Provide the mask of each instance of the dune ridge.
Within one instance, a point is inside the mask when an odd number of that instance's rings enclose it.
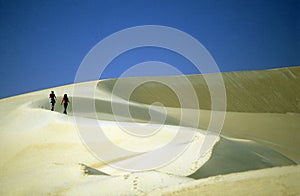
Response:
[[[226,89],[227,103],[227,111],[232,112],[243,112],[266,113],[285,113],[289,112],[296,113],[300,113],[300,83],[299,79],[300,75],[300,69],[298,65],[293,67],[289,67],[276,69],[253,71],[225,72],[221,74],[223,78]],[[158,101],[162,103],[167,107],[181,107],[175,93],[168,87],[162,84],[158,85],[153,82],[148,82],[139,86],[131,95],[130,100],[131,101],[147,104],[150,104],[154,101]],[[206,110],[210,110],[211,103],[210,94],[206,83],[205,78],[214,77],[215,74],[205,74],[203,75],[171,76],[163,78],[167,81],[174,82],[178,82],[177,78],[186,77],[192,84],[198,97],[200,108]],[[160,78],[160,77],[139,77],[135,78],[131,78],[109,79],[98,82],[98,88],[111,93],[115,83],[119,80],[129,85],[133,85],[139,83],[147,79],[151,79]],[[118,92],[113,92],[117,95],[123,96],[118,93]],[[184,83],[180,83],[177,85],[187,85]]]
[[[192,107],[180,108],[176,94],[165,86],[154,82],[144,83],[134,90],[128,101],[117,92],[112,92],[115,79],[82,83],[48,89],[0,100],[0,146],[2,150],[0,154],[0,194],[59,194],[66,195],[89,194],[93,195],[106,194],[128,195],[159,194],[186,194],[201,193],[206,194],[231,193],[242,194],[248,187],[266,186],[270,178],[274,179],[272,186],[263,190],[258,190],[258,193],[270,194],[280,189],[275,184],[283,185],[282,194],[296,194],[300,192],[295,184],[299,179],[299,169],[300,155],[298,150],[300,146],[299,84],[300,66],[271,70],[222,73],[227,93],[227,108],[225,122],[220,136],[215,141],[212,148],[203,156],[197,153],[204,139],[210,118],[210,97],[204,78],[212,74],[163,77],[163,79],[184,86],[183,82],[176,83],[179,77],[187,77],[195,89],[199,99],[200,111]],[[117,145],[139,152],[153,150],[170,141],[179,127],[186,134],[193,133],[194,137],[188,141],[189,147],[178,157],[166,165],[150,170],[136,172],[109,166],[107,162],[98,159],[84,142],[78,133],[78,128],[83,128],[87,131],[97,128],[90,125],[88,121],[96,121]],[[122,132],[118,127],[118,123],[137,131],[147,123],[150,128],[162,127],[161,135],[155,134],[142,142]],[[83,106],[75,114],[71,103],[68,109],[68,115],[62,114],[61,97],[65,92],[69,95],[72,103],[77,101],[83,105],[95,104],[97,114],[93,114]],[[135,165],[145,157],[141,153],[131,156],[117,156],[109,162]],[[54,112],[49,111],[48,93],[54,89],[58,99]],[[150,77],[119,79],[126,85],[134,85]],[[181,122],[181,113],[183,109],[191,118],[200,113],[198,124],[190,122],[188,118]],[[123,113],[115,113],[112,109],[112,104],[121,108],[129,105],[130,116]],[[103,140],[101,147],[102,153],[115,154],[108,146],[107,141]],[[90,89],[95,89],[95,98],[87,97],[84,93]],[[78,124],[77,118],[85,119],[86,124]],[[153,105],[152,102],[159,102],[164,105],[163,110],[160,105]],[[74,87],[81,93],[73,96]],[[183,144],[174,142],[174,148]],[[162,126],[161,119],[165,119]],[[255,184],[256,179],[260,184]]]

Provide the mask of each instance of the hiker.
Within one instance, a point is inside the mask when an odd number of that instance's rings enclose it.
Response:
[[[50,100],[49,100],[51,104],[51,111],[54,111],[54,106],[56,102],[56,97],[53,90],[52,92],[51,90],[51,93],[49,95]]]
[[[62,113],[67,114],[67,107],[69,102],[70,102],[68,98],[67,94],[64,94],[64,96],[62,100],[61,105],[64,104],[64,112]]]

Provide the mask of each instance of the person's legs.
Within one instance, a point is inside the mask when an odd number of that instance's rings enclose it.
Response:
[[[67,114],[67,108],[68,104],[65,103],[64,106],[64,114]]]
[[[51,105],[52,105],[51,110],[52,111],[54,111],[54,104],[56,103],[52,102]]]

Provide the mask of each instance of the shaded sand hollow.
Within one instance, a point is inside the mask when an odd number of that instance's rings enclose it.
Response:
[[[169,194],[187,195],[194,194],[230,195],[261,194],[295,195],[300,194],[299,182],[300,178],[300,142],[300,66],[287,68],[259,71],[232,72],[222,73],[227,95],[227,109],[223,128],[220,136],[215,136],[210,149],[204,154],[199,153],[207,132],[211,114],[211,98],[204,77],[215,77],[214,74],[166,77],[120,78],[121,84],[129,87],[139,84],[127,99],[120,91],[114,91],[115,79],[89,82],[53,88],[0,100],[0,158],[0,195],[60,194],[65,195],[119,195],[148,194],[152,195]],[[147,162],[147,153],[159,149],[173,141],[179,131],[182,137],[193,136],[185,143],[186,147],[182,153],[167,163],[150,169],[128,170],[109,166],[124,165],[128,168],[143,168]],[[88,122],[96,122],[111,142],[123,149],[136,152],[129,156],[117,153],[110,147],[107,139],[98,140],[100,148],[99,153],[109,155],[110,159],[103,161],[96,156],[82,140],[82,136],[78,130],[91,131],[99,128]],[[182,77],[188,80],[195,90],[200,109],[194,108],[192,103],[180,109],[180,102],[175,92],[156,81],[164,80],[184,88],[186,84]],[[62,114],[62,106],[56,103],[55,112],[49,111],[48,95],[51,90],[55,90],[59,103],[64,92],[70,95],[71,101],[67,115]],[[149,133],[159,127],[158,131],[146,137],[137,137],[119,128],[124,127],[134,133]],[[171,144],[171,149],[176,149],[183,145],[179,139]],[[95,114],[88,108],[91,103],[95,108]],[[197,124],[191,119],[200,114]],[[129,113],[123,113],[121,108],[128,107]],[[75,108],[73,103],[80,103],[79,107]],[[93,97],[87,95],[93,89]],[[185,118],[181,119],[184,111]]]

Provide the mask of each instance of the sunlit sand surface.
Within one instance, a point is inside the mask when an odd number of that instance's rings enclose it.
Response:
[[[270,194],[295,195],[300,194],[299,182],[300,178],[300,109],[300,66],[281,69],[222,73],[227,95],[227,109],[224,124],[220,135],[215,135],[210,149],[203,154],[199,153],[208,133],[208,129],[211,118],[211,101],[209,91],[202,75],[164,77],[164,79],[184,87],[185,83],[181,83],[178,77],[186,77],[193,86],[198,97],[199,109],[194,108],[192,104],[182,108],[176,94],[165,86],[157,83],[145,83],[134,90],[127,101],[120,92],[113,90],[116,79],[89,82],[73,85],[68,85],[21,95],[0,100],[0,176],[0,195],[58,194],[67,195],[124,195],[195,194]],[[161,149],[170,144],[170,153],[180,151],[176,156],[161,165],[146,169],[147,162],[164,159],[158,156],[150,160],[151,153]],[[100,128],[106,137],[96,139],[99,149],[96,154],[83,139],[79,130],[92,131]],[[67,115],[62,114],[63,107],[59,104],[64,93],[69,95],[72,103],[80,103],[82,107],[77,112],[70,103]],[[58,99],[54,112],[50,111],[48,95],[54,89]],[[149,77],[120,79],[125,86],[135,85]],[[133,154],[118,154],[110,147],[110,143]],[[113,108],[125,108],[129,105],[129,114],[117,111]],[[84,96],[91,87],[95,89],[94,97]],[[95,107],[95,114],[84,106],[92,103]],[[183,141],[175,139],[179,132],[187,140]],[[97,153],[110,158],[105,160],[97,157]],[[191,119],[198,115],[197,124]],[[74,86],[79,94],[73,95]],[[204,77],[213,77],[211,73]],[[186,118],[181,119],[183,112]],[[157,101],[161,104],[152,104]]]

